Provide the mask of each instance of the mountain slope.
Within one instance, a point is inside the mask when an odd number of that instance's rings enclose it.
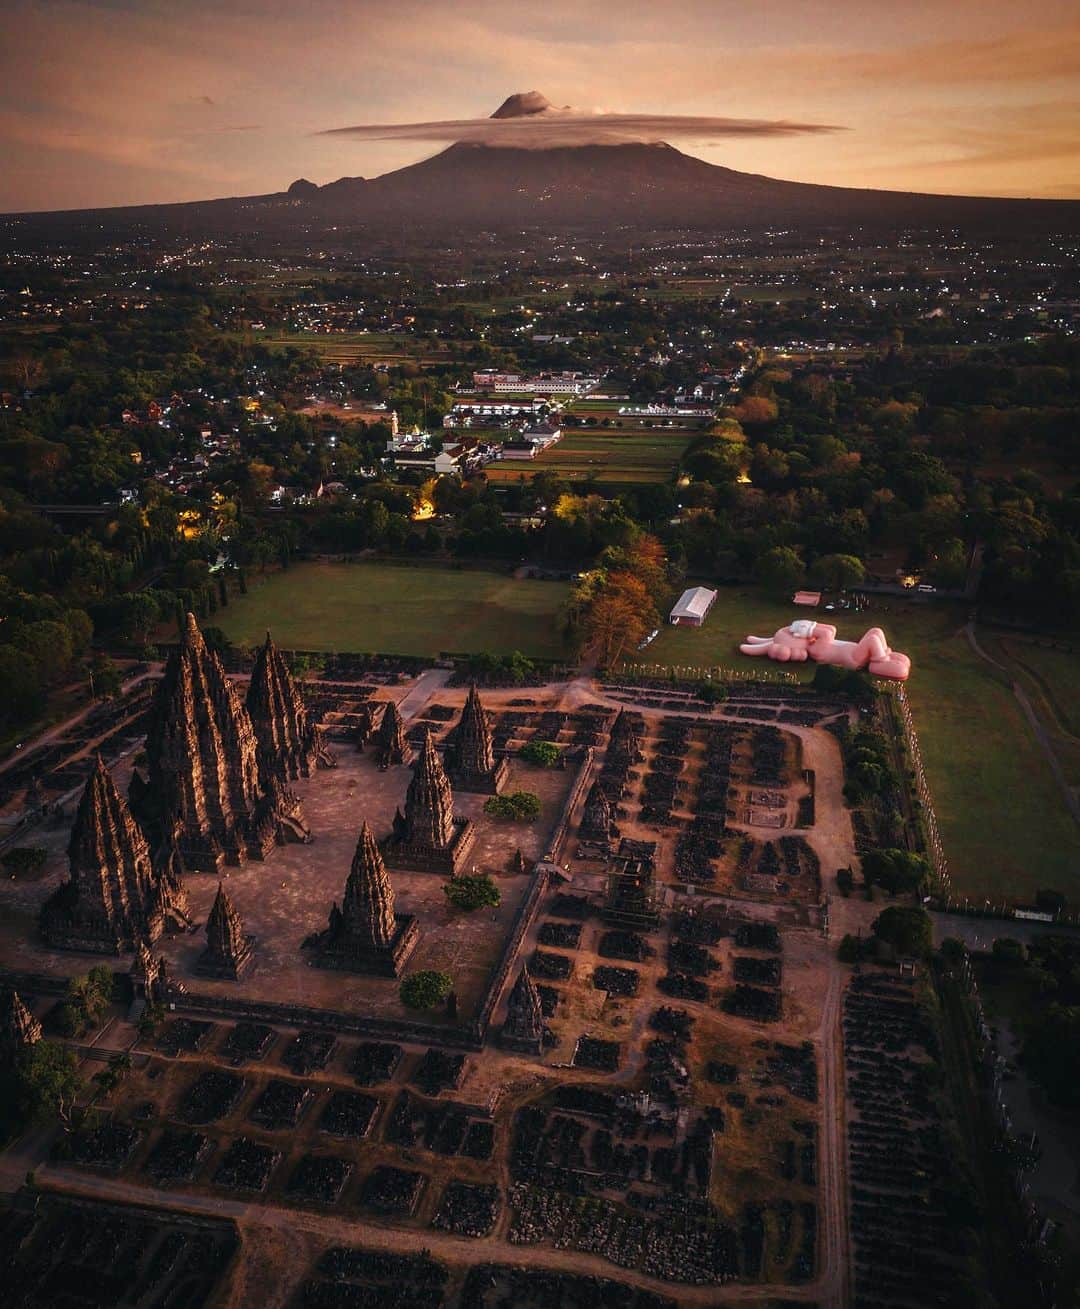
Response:
[[[347,178],[319,187],[301,178],[286,193],[183,204],[17,217],[18,223],[47,231],[89,224],[120,228],[165,226],[176,231],[261,231],[280,233],[359,226],[390,230],[404,226],[439,228],[560,227],[743,228],[775,223],[786,227],[942,225],[1027,231],[1080,229],[1080,202],[962,197],[852,189],[784,181],[710,164],[664,144],[582,145],[531,149],[459,143],[428,159],[373,179]]]

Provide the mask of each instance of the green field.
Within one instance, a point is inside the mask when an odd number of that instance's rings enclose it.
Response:
[[[443,652],[521,653],[542,657],[560,657],[563,653],[557,612],[569,593],[569,584],[547,581],[519,580],[492,572],[374,564],[303,563],[250,584],[249,594],[237,597],[213,619],[235,645],[254,646],[269,629],[280,647],[334,652],[383,653],[433,656]]]
[[[577,430],[531,460],[498,460],[484,471],[490,481],[517,481],[522,475],[529,476],[539,472],[550,472],[569,480],[593,477],[601,483],[616,484],[635,482],[666,482],[672,478],[679,459],[696,433],[681,432],[671,433],[635,427],[628,430]]]
[[[882,625],[892,645],[912,656],[913,667],[908,691],[954,885],[961,895],[1027,898],[1041,887],[1053,886],[1080,902],[1080,837],[1046,759],[1006,682],[974,654],[963,634],[964,610],[942,605],[922,605],[889,596],[887,613],[882,604],[860,614],[820,615],[834,619],[842,637],[856,638],[868,625]],[[754,667],[735,647],[746,634],[768,635],[798,615],[793,605],[774,603],[752,590],[722,590],[703,629],[665,627],[655,642],[637,657],[642,662],[696,666]]]

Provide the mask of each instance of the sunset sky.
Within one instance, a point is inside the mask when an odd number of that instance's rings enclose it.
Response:
[[[715,163],[790,179],[854,186],[992,195],[1080,198],[1080,13],[1074,0],[890,0],[766,0],[754,5],[723,0],[547,0],[542,4],[505,0],[304,0],[7,0],[0,60],[0,211],[162,202],[277,191],[301,175],[321,184],[343,175],[373,176],[434,153],[442,144],[401,137],[384,142],[325,132],[357,125],[472,118],[489,115],[510,93],[538,89],[556,104],[620,114],[778,120],[843,128],[826,133],[679,136],[678,147]]]

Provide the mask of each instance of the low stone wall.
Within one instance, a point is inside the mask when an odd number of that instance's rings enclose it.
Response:
[[[565,844],[574,810],[584,794],[591,779],[595,757],[594,747],[588,747],[585,751],[578,773],[569,791],[558,822],[549,839],[544,858],[546,862],[557,864]]]
[[[548,872],[541,866],[534,874],[530,886],[522,903],[519,907],[510,933],[484,996],[480,1011],[473,1023],[473,1028],[480,1046],[482,1047],[495,1006],[524,938],[535,915],[539,902],[548,887]]]

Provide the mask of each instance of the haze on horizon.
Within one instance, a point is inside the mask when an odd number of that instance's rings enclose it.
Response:
[[[910,0],[903,6],[867,5],[864,0],[775,0],[767,9],[717,0],[673,0],[665,5],[592,0],[553,0],[540,9],[519,0],[466,0],[450,5],[421,0],[312,0],[303,7],[276,0],[189,0],[181,7],[162,0],[9,0],[0,64],[0,212],[167,202],[280,191],[301,174],[321,184],[344,175],[375,176],[429,155],[453,135],[398,131],[379,138],[372,125],[479,123],[511,93],[538,88],[554,103],[634,122],[646,138],[666,139],[709,162],[798,181],[926,192],[1080,198],[1080,17],[1070,0],[1034,0],[1021,10],[1003,0]],[[759,122],[754,130],[724,130],[732,120]]]

